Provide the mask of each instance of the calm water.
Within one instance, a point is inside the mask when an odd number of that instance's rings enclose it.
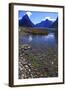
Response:
[[[26,35],[22,36],[22,34],[19,38],[19,43],[22,44],[29,44],[34,47],[45,47],[43,46],[49,47],[47,46],[51,47],[55,47],[57,44],[57,40],[56,39],[58,38],[56,38],[54,33],[50,33],[47,35]]]

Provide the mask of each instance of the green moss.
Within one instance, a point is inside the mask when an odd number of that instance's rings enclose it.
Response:
[[[38,62],[38,57],[31,53],[29,56],[30,59],[33,67],[40,67],[40,64]]]

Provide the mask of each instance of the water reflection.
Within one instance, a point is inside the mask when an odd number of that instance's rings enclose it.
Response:
[[[33,45],[36,46],[43,46],[41,47],[46,46],[48,46],[55,47],[57,43],[56,40],[55,34],[54,33],[50,33],[47,35],[27,35],[18,37],[20,38],[19,41],[20,39],[20,44],[24,44],[22,43],[27,44],[31,44],[33,47]]]
[[[54,37],[54,33],[52,33],[48,34],[46,37],[45,35],[45,39],[52,39],[53,38],[54,40],[55,35]]]
[[[30,34],[28,39],[30,43],[31,42],[33,38],[32,37]]]

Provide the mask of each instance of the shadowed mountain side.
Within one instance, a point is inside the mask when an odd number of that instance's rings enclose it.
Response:
[[[53,22],[47,19],[45,21],[41,21],[41,22],[35,25],[35,27],[39,27],[39,28],[41,27],[44,28],[42,27],[47,28],[45,27],[49,28],[53,23]]]
[[[53,23],[51,27],[54,28],[58,29],[58,16],[56,20],[54,23]]]
[[[37,31],[40,30],[43,32],[42,30],[47,31],[45,30],[54,31],[58,31],[57,28],[58,30],[58,17],[55,22],[54,20],[54,22],[47,19],[43,21],[40,21],[42,22],[35,24],[37,25],[34,25],[27,14],[26,14],[22,17],[23,18],[19,20],[19,27],[26,27],[24,28],[28,27],[29,29],[30,30],[34,30],[29,28],[35,28],[33,29]],[[30,32],[32,31],[28,31]],[[39,29],[38,30],[38,28],[39,28]],[[56,30],[55,30],[55,29],[56,29]]]
[[[53,22],[47,19],[43,21],[41,21],[41,22],[36,24],[36,25],[32,23],[32,22],[26,13],[22,18],[22,19],[19,20],[19,26],[24,27],[28,27],[41,28],[50,28],[52,26]]]
[[[21,20],[19,20],[19,26],[28,27],[34,27],[34,25],[29,18],[27,14],[26,15],[25,14]]]

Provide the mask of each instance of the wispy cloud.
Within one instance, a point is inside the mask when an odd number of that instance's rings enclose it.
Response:
[[[20,19],[18,20],[21,20],[25,14],[27,14],[29,18],[31,18],[29,17],[33,14],[32,13],[27,11],[28,12],[26,12],[18,18]]]
[[[44,19],[41,19],[45,21],[47,19],[51,21],[53,21],[57,20],[49,17],[45,17]]]
[[[23,17],[19,17],[19,20],[23,19],[21,18]]]
[[[31,12],[26,12],[26,13],[29,17],[33,14]]]

